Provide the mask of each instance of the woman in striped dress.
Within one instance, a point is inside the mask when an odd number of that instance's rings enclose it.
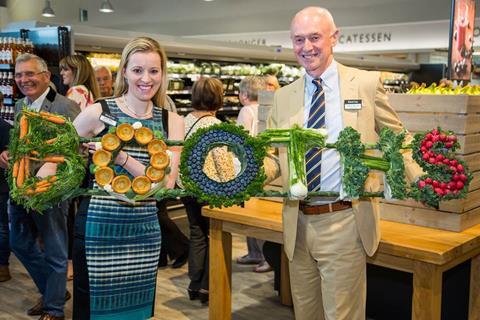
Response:
[[[102,320],[145,319],[153,316],[156,277],[161,240],[155,199],[150,199],[131,205],[110,196],[94,196],[83,199],[76,219],[74,249],[74,319],[98,319]],[[164,105],[166,97],[167,77],[166,56],[163,50],[155,40],[145,37],[130,40],[123,51],[115,86],[115,98],[106,99],[104,103],[97,103],[84,110],[77,118],[74,123],[80,136],[85,137],[101,136],[108,131],[108,124],[101,121],[107,117],[114,120],[117,124],[141,122],[143,126],[162,131],[172,140],[183,140],[183,118],[173,113],[157,108]],[[114,160],[116,174],[124,173],[134,176],[144,175],[149,156],[145,146],[126,145]],[[170,174],[167,178],[166,187],[173,188],[178,171],[179,150],[173,149]],[[92,188],[98,188],[94,181],[90,181]],[[90,143],[88,148],[94,148],[94,144]]]

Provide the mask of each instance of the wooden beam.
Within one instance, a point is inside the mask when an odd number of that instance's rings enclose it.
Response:
[[[231,234],[222,232],[222,221],[214,219],[210,219],[210,251],[209,256],[210,260],[209,267],[209,282],[210,286],[209,295],[209,320],[231,320],[231,315],[232,302],[231,295],[231,277],[232,241]]]
[[[415,261],[414,265],[413,282],[412,316],[412,320],[441,320],[441,307],[442,285],[442,273],[439,267],[432,264]]]
[[[480,320],[480,255],[478,255],[471,259],[470,283],[469,306],[469,320]]]

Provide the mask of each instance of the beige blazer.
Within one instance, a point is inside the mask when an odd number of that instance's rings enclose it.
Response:
[[[397,132],[402,131],[403,127],[396,113],[389,104],[385,91],[381,82],[379,72],[365,71],[344,66],[337,63],[338,67],[340,92],[343,123],[343,127],[351,126],[359,132],[363,143],[368,142],[373,143],[378,140],[377,133],[384,127],[388,127]],[[276,91],[271,117],[267,125],[272,128],[289,128],[296,124],[302,126],[304,119],[304,88],[305,78],[303,77],[291,84]],[[377,248],[380,240],[379,219],[379,199],[373,198],[371,199],[354,200],[352,204],[358,230],[365,250],[368,255],[373,255]],[[288,259],[293,260],[296,237],[299,202],[285,199],[283,209],[284,245]],[[420,168],[411,157],[411,152],[404,152],[407,180],[412,181],[422,173]],[[280,148],[279,155],[283,186],[286,192],[288,186],[288,170],[286,148]],[[380,175],[372,172],[367,180],[364,188],[368,191],[379,191],[381,185],[380,180]],[[347,99],[362,99],[362,106],[361,110],[345,110],[343,104]],[[409,135],[408,140],[412,139]]]

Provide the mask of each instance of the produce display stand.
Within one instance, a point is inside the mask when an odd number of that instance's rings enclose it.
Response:
[[[466,261],[471,260],[469,312],[469,320],[480,320],[480,225],[467,229],[462,232],[453,232],[387,221],[380,221],[381,237],[379,248],[374,256],[368,259],[367,263],[413,274],[412,320],[441,320],[441,310],[443,273]],[[227,208],[203,208],[203,215],[210,218],[210,289],[209,310],[209,320],[232,320],[232,250],[232,242],[231,233],[246,235],[275,242],[282,243],[282,203],[254,198],[245,203],[245,208],[235,206]],[[288,273],[284,271],[288,266],[283,254],[282,261],[282,273],[280,295],[284,304],[289,301]],[[388,294],[389,287],[385,287],[385,294]]]
[[[468,165],[474,177],[470,185],[467,197],[464,199],[441,202],[437,210],[424,206],[417,202],[408,200],[404,201],[382,201],[381,218],[386,220],[418,225],[459,232],[480,223],[480,96],[458,95],[412,94],[389,94],[389,101],[397,112],[405,127],[412,133],[420,132],[438,127],[456,132],[461,147],[457,152],[458,158],[463,159]]]

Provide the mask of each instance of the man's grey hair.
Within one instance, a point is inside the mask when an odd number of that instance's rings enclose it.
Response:
[[[106,70],[110,77],[112,78],[112,74],[110,69],[107,67],[102,65],[98,65],[94,67],[94,71],[96,72],[103,69]]]
[[[239,91],[241,94],[245,94],[250,101],[258,101],[258,92],[262,90],[266,90],[267,89],[267,85],[266,80],[264,77],[260,76],[248,76],[244,78],[243,78],[239,84]]]
[[[41,72],[48,71],[48,67],[46,61],[42,58],[34,54],[28,53],[23,53],[16,58],[16,65],[19,65],[17,64],[25,62],[29,61],[34,60],[38,63]]]

